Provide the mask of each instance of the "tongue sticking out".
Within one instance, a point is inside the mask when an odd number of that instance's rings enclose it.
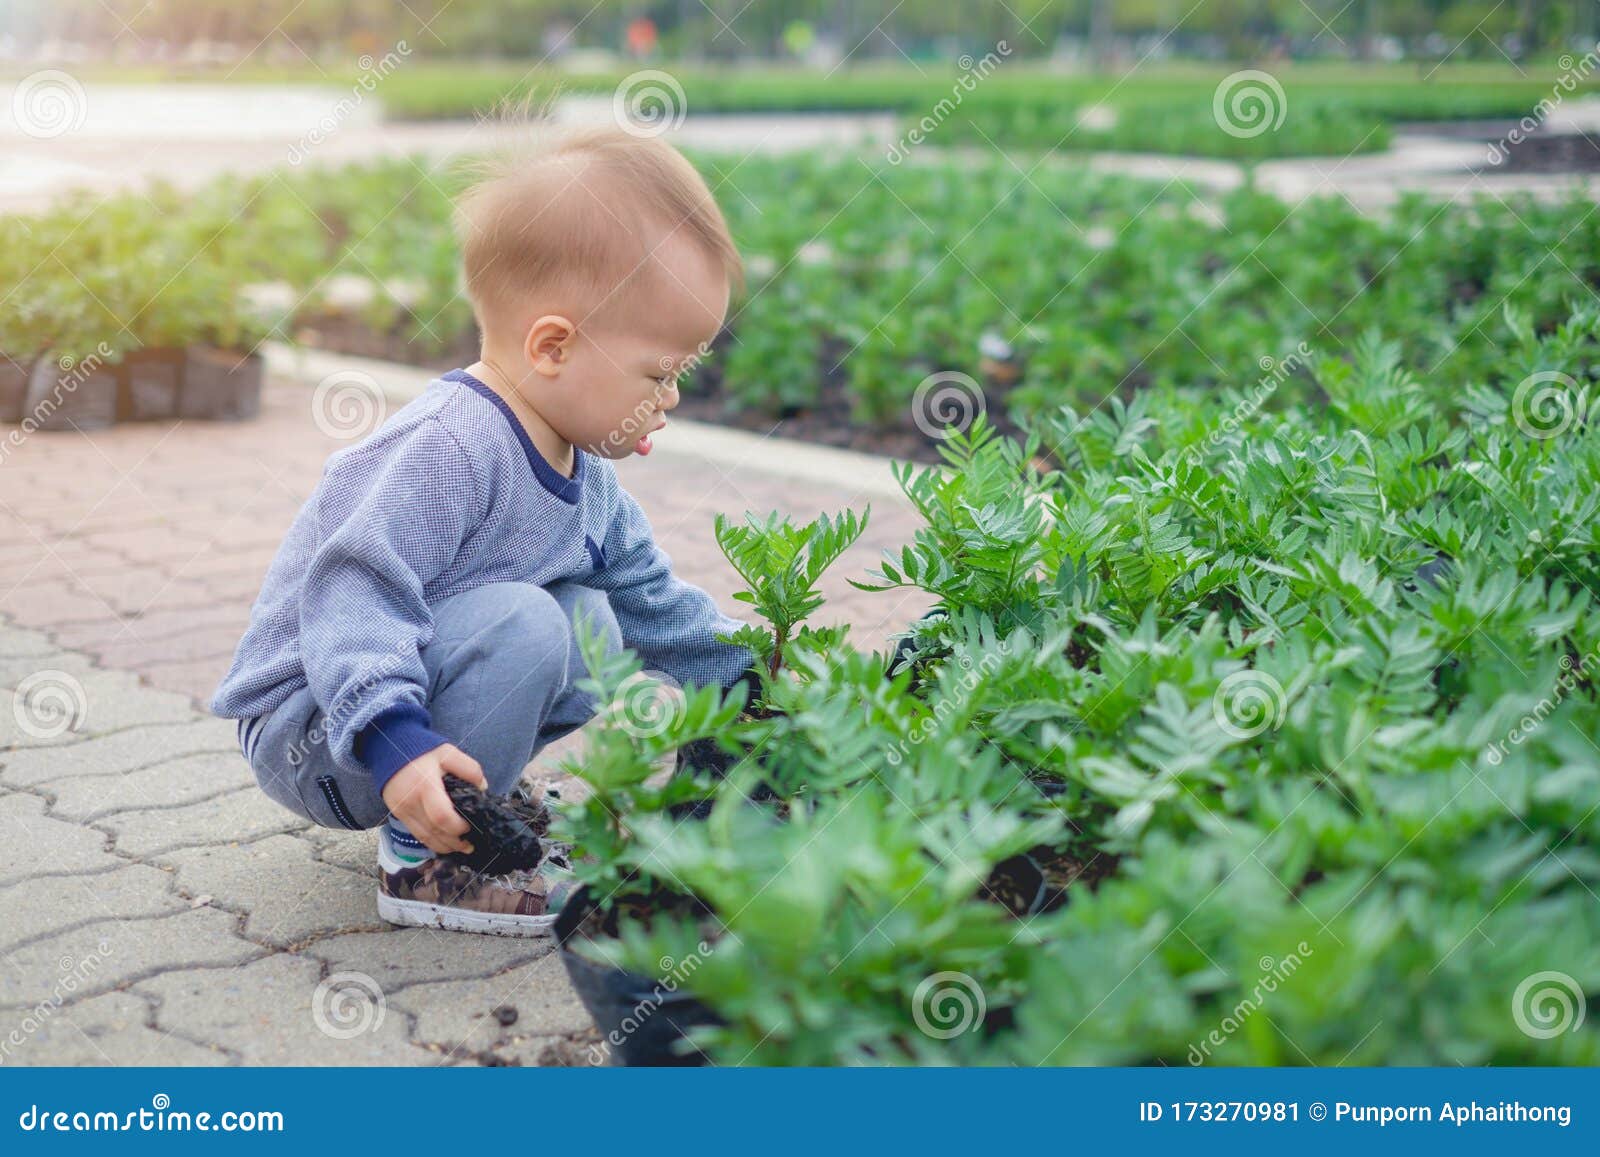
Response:
[[[635,445],[635,452],[642,456],[646,456],[651,452],[652,446],[650,435],[645,435],[638,439]]]

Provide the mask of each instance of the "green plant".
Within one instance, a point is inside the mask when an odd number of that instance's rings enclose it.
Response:
[[[763,520],[749,514],[742,526],[718,513],[713,528],[721,551],[748,586],[732,597],[749,605],[771,625],[769,631],[747,626],[729,636],[728,641],[750,648],[764,665],[768,679],[775,679],[798,642],[824,646],[836,641],[840,633],[834,630],[812,631],[803,627],[797,640],[794,635],[796,627],[824,602],[817,586],[822,575],[865,530],[871,507],[858,517],[851,509],[833,517],[823,514],[816,520],[797,527],[775,512]]]
[[[950,441],[944,467],[901,471],[901,484],[926,521],[911,549],[887,554],[882,584],[934,593],[945,613],[923,625],[914,668],[885,679],[883,659],[844,646],[792,648],[767,692],[773,712],[738,724],[740,742],[760,751],[765,798],[737,771],[721,784],[709,820],[677,830],[664,807],[611,797],[623,813],[606,854],[618,864],[648,863],[670,902],[620,916],[594,950],[616,965],[648,974],[662,955],[700,960],[690,986],[724,1021],[698,1040],[724,1063],[1595,1064],[1600,1032],[1588,1023],[1548,1038],[1523,1032],[1513,1003],[1535,974],[1560,973],[1572,1001],[1600,989],[1595,748],[1600,747],[1600,573],[1595,573],[1600,427],[1582,387],[1598,321],[1585,310],[1541,335],[1512,311],[1506,363],[1469,392],[1404,370],[1377,334],[1348,366],[1313,365],[1330,402],[1241,409],[1237,394],[1159,390],[1091,415],[1063,411],[1036,431],[1054,466],[979,425]],[[800,569],[761,522],[739,551],[750,590],[794,590]],[[1062,903],[1023,917],[995,889],[1025,854],[1058,874]],[[1560,430],[1532,429],[1524,382],[1530,371],[1553,374],[1568,394]],[[958,1032],[930,1031],[929,983],[952,975],[968,988]]]

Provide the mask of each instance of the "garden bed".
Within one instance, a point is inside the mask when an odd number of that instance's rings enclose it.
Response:
[[[759,712],[714,688],[687,688],[661,727],[628,726],[625,703],[641,695],[637,660],[585,641],[591,689],[613,714],[566,767],[594,790],[555,821],[598,908],[567,949],[646,999],[666,979],[699,1009],[680,1048],[733,1064],[1591,1064],[1600,1059],[1600,1031],[1529,1032],[1528,983],[1557,974],[1573,1002],[1600,995],[1599,846],[1600,743],[1600,412],[1580,386],[1600,359],[1600,312],[1586,306],[1543,335],[1512,310],[1495,330],[1507,367],[1483,382],[1431,387],[1403,366],[1397,346],[1369,338],[1347,360],[1308,354],[1304,374],[1320,404],[1250,405],[1241,394],[1152,386],[1102,420],[1064,411],[1023,443],[997,436],[981,418],[945,442],[945,470],[896,469],[926,525],[857,586],[933,594],[941,611],[914,624],[897,659],[853,650],[843,628],[807,631],[819,576],[861,530],[849,514],[798,527],[774,517],[715,527],[752,610],[769,625],[729,636],[757,652]],[[726,740],[734,758],[713,777],[652,775],[674,747]],[[1532,406],[1524,382],[1530,369],[1570,391]],[[675,809],[706,798],[714,804],[691,824]]]

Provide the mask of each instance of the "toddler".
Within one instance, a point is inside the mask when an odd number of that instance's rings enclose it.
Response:
[[[237,719],[242,752],[268,796],[321,826],[380,830],[378,910],[387,922],[517,936],[545,935],[553,922],[552,867],[485,876],[448,853],[472,850],[443,784],[446,774],[507,795],[538,750],[592,718],[596,707],[574,684],[584,673],[572,623],[580,613],[651,667],[685,684],[733,686],[753,662],[751,652],[716,639],[738,627],[706,593],[676,578],[636,501],[619,485],[613,461],[648,452],[679,398],[675,381],[719,332],[742,266],[722,215],[700,175],[671,145],[616,129],[570,132],[532,157],[498,161],[457,206],[466,286],[483,341],[478,362],[439,377],[363,442],[333,454],[272,562],[233,662],[209,705],[216,715]]]

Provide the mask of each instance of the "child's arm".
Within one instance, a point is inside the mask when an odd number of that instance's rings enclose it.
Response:
[[[419,651],[433,637],[434,623],[423,589],[449,566],[479,514],[479,489],[466,455],[451,433],[434,421],[399,435],[400,444],[362,446],[331,459],[313,500],[320,541],[305,578],[300,611],[301,659],[314,697],[323,710],[328,749],[340,766],[368,768],[380,793],[397,770],[449,741],[433,731],[426,705],[426,672]]]
[[[718,642],[716,634],[733,632],[744,625],[721,612],[712,598],[704,591],[674,576],[670,559],[656,544],[647,518],[633,497],[619,487],[617,509],[603,542],[604,565],[585,582],[607,593],[625,644],[635,651],[646,667],[664,672],[682,684],[730,687],[739,681],[755,659],[748,648]]]

